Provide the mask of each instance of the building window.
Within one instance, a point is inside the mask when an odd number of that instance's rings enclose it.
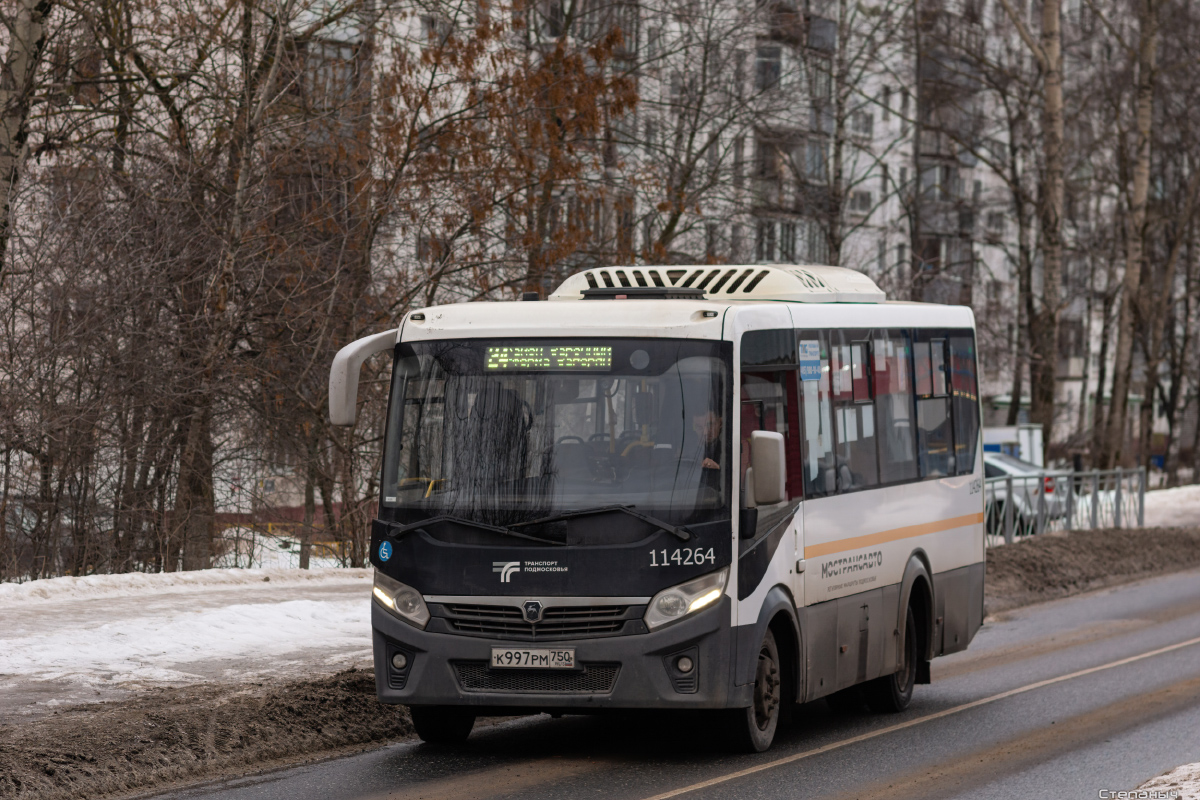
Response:
[[[796,224],[793,222],[782,222],[780,225],[779,237],[780,255],[780,261],[787,263],[794,263],[796,259]]]
[[[860,110],[855,112],[851,115],[850,124],[851,132],[855,135],[866,138],[870,138],[873,134],[873,116],[870,110]]]
[[[884,86],[881,91],[880,99],[881,111],[881,120],[886,121],[890,119],[891,86]]]
[[[934,165],[923,168],[921,174],[921,188],[923,197],[927,200],[933,200],[948,201],[954,199],[957,177],[953,168],[949,165]]]
[[[764,91],[775,88],[779,84],[782,70],[782,48],[777,45],[759,45],[756,50],[756,62],[755,87],[757,91]]]
[[[776,230],[774,221],[759,221],[756,227],[756,261],[763,262],[770,262],[775,261],[776,241]]]
[[[744,183],[743,177],[744,173],[745,141],[744,137],[736,137],[733,143],[733,186],[738,189],[742,188]]]
[[[717,256],[717,252],[719,232],[718,224],[710,222],[705,224],[705,255],[707,260],[714,260]]]
[[[638,43],[639,5],[634,2],[618,2],[612,7],[613,23],[613,29],[619,32],[621,37],[620,54],[628,58],[636,55],[638,51]]]
[[[986,217],[986,224],[988,231],[1001,236],[1005,232],[1006,222],[1004,213],[999,211],[990,211]]]
[[[806,143],[805,154],[805,178],[809,181],[815,183],[825,183],[828,178],[828,144],[821,140],[810,140]]]
[[[449,241],[422,233],[417,236],[415,255],[418,261],[427,264],[435,264],[445,259],[449,252]]]
[[[851,193],[849,201],[849,209],[852,213],[859,214],[869,214],[872,206],[872,197],[870,191],[860,190],[856,190]]]
[[[814,101],[828,103],[832,98],[832,68],[828,60],[824,58],[813,58],[811,62],[812,67],[811,74],[811,95]]]
[[[544,22],[544,31],[546,36],[552,38],[557,38],[563,35],[564,31],[564,12],[562,3],[558,0],[550,0],[546,7]]]

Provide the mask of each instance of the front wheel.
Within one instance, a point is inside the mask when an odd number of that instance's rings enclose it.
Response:
[[[749,708],[730,710],[731,731],[736,749],[746,752],[763,752],[771,746],[780,718],[781,703],[783,695],[781,662],[773,633],[769,629],[760,647],[752,704]]]
[[[476,715],[472,709],[453,706],[419,706],[409,708],[415,731],[424,742],[432,744],[460,744],[466,741],[475,723]]]
[[[920,652],[914,614],[911,606],[907,609],[903,656],[903,661],[899,670],[893,674],[880,677],[866,683],[863,688],[869,708],[876,713],[897,713],[905,710],[911,702]]]

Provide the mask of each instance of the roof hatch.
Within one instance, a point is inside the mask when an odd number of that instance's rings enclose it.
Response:
[[[842,267],[821,266],[710,265],[705,266],[624,266],[591,269],[569,276],[548,300],[577,300],[601,297],[638,296],[670,299],[686,297],[699,299],[700,295],[711,300],[769,300],[816,303],[882,303],[887,297],[866,274]],[[627,293],[619,292],[622,288],[632,290]]]

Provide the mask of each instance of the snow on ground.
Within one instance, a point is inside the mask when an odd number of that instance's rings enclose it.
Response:
[[[1200,763],[1181,766],[1170,772],[1146,782],[1138,787],[1138,791],[1148,791],[1155,790],[1165,793],[1158,796],[1165,797],[1174,797],[1180,800],[1200,800]]]
[[[1149,527],[1172,527],[1176,526],[1191,527],[1200,525],[1200,485],[1191,485],[1168,489],[1150,491],[1145,494],[1145,525]]]
[[[234,569],[230,568],[167,573],[131,573],[52,578],[20,583],[0,583],[0,609],[16,608],[23,602],[43,600],[56,602],[68,599],[92,599],[170,593],[192,593],[212,588],[255,587],[261,583],[313,586],[320,585],[362,585],[371,578],[371,569]]]
[[[370,662],[370,570],[225,570],[160,574],[132,574],[48,579],[0,587],[0,717],[40,712],[59,703],[112,699],[148,686],[176,686],[208,680],[227,681],[312,675]]]

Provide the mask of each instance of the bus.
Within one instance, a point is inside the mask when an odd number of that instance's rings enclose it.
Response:
[[[399,328],[359,340],[338,351],[331,370],[329,409],[333,424],[354,425],[359,370],[371,354],[391,350],[394,362],[386,421],[378,514],[371,527],[373,663],[381,702],[409,705],[417,734],[427,742],[462,742],[480,715],[592,713],[620,709],[708,709],[739,750],[764,751],[793,706],[827,696],[833,706],[866,705],[878,712],[900,712],[909,705],[915,685],[930,682],[930,659],[967,648],[983,619],[985,534],[974,318],[966,307],[890,301],[866,275],[842,267],[756,266],[595,267],[571,276],[546,300],[442,305],[411,311]]]

